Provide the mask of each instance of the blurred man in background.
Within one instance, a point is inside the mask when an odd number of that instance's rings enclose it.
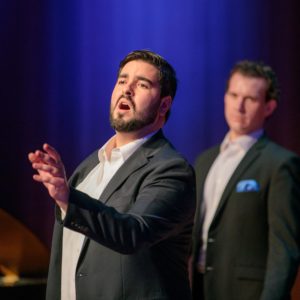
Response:
[[[224,100],[225,108],[225,116],[229,130],[221,144],[202,153],[196,161],[197,206],[193,239],[192,276],[193,298],[200,300],[279,300],[290,299],[290,293],[297,273],[300,256],[300,160],[298,156],[271,141],[264,132],[265,121],[273,114],[278,104],[279,91],[275,73],[269,66],[251,61],[241,61],[234,66],[229,77]]]

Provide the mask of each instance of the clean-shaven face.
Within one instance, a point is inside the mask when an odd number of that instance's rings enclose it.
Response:
[[[260,78],[244,76],[240,73],[234,73],[231,78],[224,98],[225,104],[225,116],[230,132],[231,139],[237,138],[243,135],[249,134],[259,129],[263,128],[266,118],[271,115],[276,106],[275,100],[266,101],[267,82],[264,78]]]
[[[112,93],[110,113],[110,119],[111,125],[116,131],[123,132],[130,132],[135,131],[156,122],[161,101],[160,96],[161,90],[158,76],[159,74],[157,68],[150,64],[141,60],[135,60],[127,63],[123,68],[120,73]]]

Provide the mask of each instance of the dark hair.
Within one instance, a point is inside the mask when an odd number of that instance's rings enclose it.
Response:
[[[265,63],[253,61],[244,60],[236,63],[231,70],[229,77],[226,84],[226,90],[228,90],[229,82],[233,74],[238,73],[248,77],[263,78],[267,81],[268,86],[266,92],[266,101],[273,99],[279,101],[280,94],[280,90],[277,77],[275,73],[270,66],[263,64]]]
[[[119,66],[118,75],[119,75],[122,69],[128,62],[136,60],[141,60],[151,64],[157,68],[159,72],[159,80],[161,91],[161,98],[167,96],[171,96],[172,100],[173,100],[176,94],[177,86],[177,82],[176,73],[173,67],[161,56],[149,50],[136,50],[131,52],[120,62]],[[166,115],[166,121],[168,118],[170,113],[170,109]]]

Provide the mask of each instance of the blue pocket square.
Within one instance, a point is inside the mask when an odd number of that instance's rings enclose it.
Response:
[[[256,180],[252,179],[247,179],[249,180],[243,180],[239,182],[238,183],[236,187],[236,192],[246,192],[255,191],[259,191],[260,188],[258,182]]]

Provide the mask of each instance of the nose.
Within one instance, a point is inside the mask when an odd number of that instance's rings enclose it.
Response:
[[[129,83],[124,84],[123,87],[122,91],[123,95],[128,96],[133,96],[134,92],[134,90],[133,83],[127,82]]]
[[[239,98],[237,102],[237,108],[239,112],[245,112],[245,99],[243,98]]]

